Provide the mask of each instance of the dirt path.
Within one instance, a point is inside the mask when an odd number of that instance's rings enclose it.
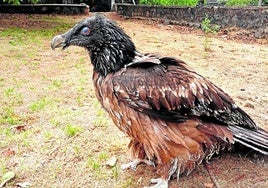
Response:
[[[150,178],[156,178],[154,168],[142,166],[135,171],[122,172],[118,166],[129,161],[127,153],[128,138],[115,127],[95,99],[93,87],[91,80],[92,68],[86,51],[80,48],[72,47],[64,51],[50,51],[50,42],[52,35],[45,38],[37,36],[33,43],[27,43],[22,46],[14,45],[15,36],[2,34],[10,25],[23,28],[30,32],[32,28],[40,28],[53,27],[60,23],[39,22],[42,16],[0,16],[0,41],[2,46],[0,50],[0,68],[1,106],[0,115],[4,114],[4,109],[8,108],[11,100],[23,99],[18,103],[14,104],[14,113],[21,118],[18,123],[12,126],[5,122],[1,126],[1,150],[0,175],[9,170],[16,172],[16,178],[6,187],[15,187],[18,182],[29,182],[32,187],[87,187],[102,188],[115,187],[119,188],[126,187],[137,188],[149,185]],[[114,13],[107,13],[107,16],[115,20],[131,37],[139,51],[155,53],[167,56],[172,56],[186,61],[195,71],[204,76],[228,93],[254,120],[261,127],[268,130],[268,50],[267,41],[257,41],[249,37],[238,37],[233,31],[226,36],[222,34],[206,38],[202,32],[191,28],[167,25],[146,20],[126,20]],[[238,187],[268,187],[268,159],[255,154],[249,153],[240,154],[223,152],[222,156],[217,156],[207,165],[210,172],[223,188]],[[203,187],[212,188],[213,184],[206,169],[201,165],[188,176],[183,176],[177,183],[174,179],[170,184],[172,188],[179,187]],[[105,165],[106,161],[113,155],[118,159],[117,166],[110,168]],[[80,128],[75,136],[66,135],[66,126]],[[84,16],[57,17],[63,20],[68,20],[73,24]],[[20,125],[26,130],[8,133],[2,130],[11,130]],[[8,149],[14,150],[14,154],[6,156]],[[10,92],[11,88],[18,93]],[[55,35],[64,31],[60,30]]]

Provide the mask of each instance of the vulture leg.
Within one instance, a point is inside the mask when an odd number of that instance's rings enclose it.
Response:
[[[144,163],[150,166],[156,167],[155,166],[155,165],[152,161],[144,159],[135,159],[135,160],[129,163],[121,165],[121,169],[123,169],[123,170],[131,168],[132,170],[136,170],[137,166],[141,164],[142,163]]]
[[[155,179],[151,179],[151,183],[155,183],[155,185],[148,187],[143,187],[146,188],[168,188],[168,180],[163,179],[159,178]]]

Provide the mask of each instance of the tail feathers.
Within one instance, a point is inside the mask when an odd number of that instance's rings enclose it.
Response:
[[[228,128],[233,134],[235,142],[237,142],[245,146],[257,151],[266,155],[268,155],[268,132],[260,128],[254,129],[254,130],[237,126],[229,126]]]

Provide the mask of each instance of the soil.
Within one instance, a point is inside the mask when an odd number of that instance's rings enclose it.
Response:
[[[127,151],[128,138],[116,128],[106,115],[100,115],[105,121],[102,125],[98,126],[93,123],[99,115],[99,106],[95,104],[94,90],[90,79],[92,72],[92,67],[89,62],[86,51],[80,48],[72,47],[65,51],[53,51],[49,49],[50,38],[45,43],[38,59],[28,59],[29,63],[39,61],[38,74],[30,75],[27,67],[21,68],[19,72],[11,64],[6,67],[0,68],[0,77],[18,78],[29,80],[29,84],[36,88],[31,92],[21,89],[25,93],[24,106],[21,110],[26,110],[32,100],[45,93],[44,86],[49,82],[39,77],[44,75],[51,79],[64,80],[62,90],[52,94],[62,99],[59,105],[73,112],[80,112],[69,121],[82,125],[84,131],[68,140],[56,126],[52,126],[48,121],[56,118],[57,111],[50,112],[42,111],[37,114],[33,113],[24,125],[28,128],[34,129],[35,133],[31,137],[35,144],[30,144],[25,152],[21,151],[13,154],[4,155],[8,148],[18,148],[15,143],[2,148],[1,160],[9,170],[16,171],[17,177],[13,182],[8,183],[6,187],[15,187],[18,182],[30,182],[32,187],[139,187],[148,186],[151,178],[157,178],[154,168],[143,165],[139,166],[136,171],[128,170],[124,172],[116,168],[116,177],[114,171],[102,164],[101,170],[106,169],[110,173],[98,172],[96,176],[96,170],[89,168],[97,155],[105,151],[109,157],[116,156],[119,165],[129,162]],[[193,69],[217,85],[230,95],[242,109],[246,111],[261,128],[268,130],[268,44],[267,39],[257,40],[246,31],[235,28],[221,31],[217,34],[206,35],[198,29],[181,26],[169,25],[159,22],[148,20],[125,19],[115,13],[104,13],[110,18],[116,21],[134,41],[138,50],[142,52],[147,52],[176,57],[185,61]],[[242,150],[230,152],[224,151],[219,155],[214,157],[207,165],[199,165],[189,176],[183,176],[178,180],[170,180],[170,188],[185,187],[205,187],[209,188],[216,187],[268,187],[268,158],[255,152]],[[0,14],[0,31],[13,26],[25,28],[46,28],[51,23],[37,21],[42,15],[32,15],[35,19],[29,20],[27,15],[12,15]],[[79,93],[74,89],[83,81],[84,85],[83,91],[87,92],[86,96],[82,96],[85,101],[82,106],[75,103]],[[78,69],[77,61],[87,66],[83,70],[87,80],[82,80]],[[80,152],[75,154],[67,149],[69,144],[80,148]],[[71,22],[75,23],[85,16],[66,16]],[[4,66],[4,62],[11,61],[10,57],[2,56],[0,66]],[[54,135],[48,140],[44,139],[43,135],[49,131]],[[2,40],[2,45],[8,48],[9,43]],[[65,116],[61,116],[59,122],[63,124]],[[46,150],[39,150],[46,144]],[[23,159],[24,168],[20,167]],[[38,132],[33,128],[39,126]],[[5,84],[13,85],[11,81]],[[47,92],[48,96],[53,92]]]

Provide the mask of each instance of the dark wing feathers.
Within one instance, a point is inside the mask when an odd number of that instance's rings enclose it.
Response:
[[[161,64],[153,63],[151,62],[157,62],[154,55],[141,59],[139,59],[138,64],[133,63],[128,66],[124,70],[114,73],[113,79],[114,89],[114,93],[120,101],[133,108],[152,117],[174,122],[184,122],[192,116],[198,116],[204,121],[210,121],[219,123],[223,125],[229,125],[244,126],[250,128],[255,128],[255,124],[247,114],[235,105],[234,101],[229,96],[216,86],[195,72],[188,70],[184,62],[168,57],[159,58]],[[148,59],[153,58],[153,60]]]

